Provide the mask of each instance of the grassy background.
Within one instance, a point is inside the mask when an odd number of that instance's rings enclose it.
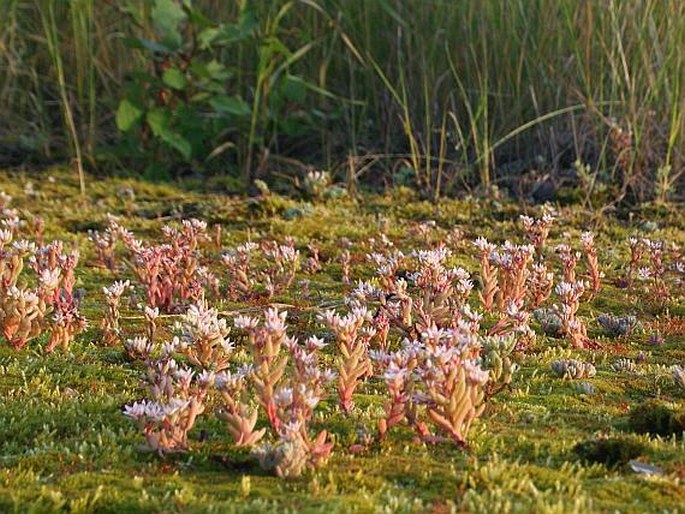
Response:
[[[409,171],[410,181],[430,197],[476,185],[487,191],[494,182],[513,189],[551,173],[556,185],[567,176],[591,192],[601,183],[618,185],[612,196],[628,195],[638,200],[667,199],[666,190],[677,188],[684,164],[685,136],[685,3],[656,0],[597,1],[557,0],[468,1],[434,0],[292,0],[244,1],[197,0],[192,4],[214,22],[235,22],[241,8],[251,11],[259,25],[254,35],[222,52],[219,58],[234,72],[225,89],[247,100],[261,117],[273,74],[294,73],[312,86],[305,97],[279,111],[283,119],[309,119],[308,130],[295,137],[283,137],[283,123],[257,123],[258,139],[238,130],[224,138],[232,146],[217,170],[237,174],[243,167],[259,167],[263,175],[289,173],[310,165],[330,169],[350,182],[359,177],[378,184]],[[127,162],[109,150],[119,138],[113,118],[131,72],[152,66],[142,54],[125,43],[130,36],[150,36],[154,29],[144,21],[153,1],[37,0],[0,0],[0,162],[64,159],[66,151],[94,169],[142,168],[142,164]],[[264,50],[276,41],[298,57],[286,64]],[[584,175],[569,171],[577,157],[591,166]],[[205,172],[200,162],[188,167]]]

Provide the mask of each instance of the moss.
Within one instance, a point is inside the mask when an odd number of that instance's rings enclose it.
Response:
[[[623,466],[631,460],[643,455],[645,451],[645,444],[633,438],[625,437],[614,437],[612,438],[604,438],[592,439],[580,442],[573,448],[573,452],[582,460],[586,462],[593,463],[603,464],[610,468]]]
[[[631,411],[628,422],[631,430],[640,433],[646,433],[663,436],[668,436],[675,435],[680,437],[685,431],[685,409],[676,410],[657,400],[652,400],[636,406]]]
[[[676,510],[685,503],[685,493],[675,474],[685,457],[682,441],[638,436],[624,438],[643,445],[641,454],[673,473],[653,482],[593,463],[591,458],[568,462],[577,441],[596,444],[593,434],[623,428],[631,406],[646,401],[659,386],[669,421],[640,416],[646,427],[682,425],[683,400],[673,385],[667,367],[685,359],[680,330],[682,309],[676,300],[668,307],[674,319],[654,318],[645,307],[611,282],[621,275],[627,252],[623,241],[636,227],[608,217],[598,231],[602,265],[608,276],[598,297],[582,305],[582,316],[590,328],[599,313],[635,314],[644,325],[662,331],[666,342],[658,348],[646,344],[647,334],[635,331],[617,345],[605,339],[599,351],[574,350],[562,339],[548,338],[539,331],[535,345],[515,357],[520,367],[510,387],[497,395],[471,431],[468,451],[450,444],[426,445],[414,442],[414,432],[403,426],[393,430],[382,443],[373,443],[358,455],[348,451],[363,430],[375,434],[378,414],[386,398],[378,380],[367,382],[355,397],[357,407],[350,418],[337,411],[334,398],[322,403],[325,421],[316,419],[317,427],[329,429],[337,443],[328,467],[285,482],[262,472],[250,455],[235,449],[221,422],[211,416],[212,405],[191,433],[192,452],[166,459],[136,449],[142,441],[133,424],[119,413],[122,405],[141,397],[140,366],[125,359],[122,349],[100,346],[97,328],[103,312],[101,288],[120,278],[134,278],[123,268],[115,274],[92,266],[94,250],[87,240],[87,229],[102,229],[107,212],[122,217],[124,224],[142,238],[157,238],[164,223],[175,223],[184,216],[198,216],[222,225],[223,249],[264,237],[294,237],[301,252],[314,240],[320,245],[324,271],[314,275],[298,274],[293,287],[276,300],[289,305],[291,331],[302,338],[319,331],[314,314],[321,305],[338,305],[344,291],[338,257],[341,237],[351,241],[353,279],[372,277],[373,267],[366,261],[364,241],[382,230],[397,248],[406,252],[447,241],[455,253],[450,264],[477,271],[469,239],[482,235],[494,241],[523,241],[516,221],[521,209],[515,204],[445,199],[436,204],[417,200],[411,191],[401,189],[387,196],[367,196],[312,203],[312,215],[290,221],[281,217],[287,208],[301,204],[280,196],[270,205],[250,207],[248,199],[184,191],[175,186],[116,179],[88,180],[88,198],[80,200],[76,179],[58,170],[48,172],[55,181],[41,180],[45,175],[0,174],[0,188],[15,197],[13,203],[25,217],[40,215],[46,220],[46,237],[75,241],[81,250],[82,264],[77,270],[78,287],[85,288],[83,309],[92,325],[65,353],[43,355],[40,340],[19,354],[0,343],[0,512],[96,511],[103,512],[318,512],[431,511],[485,512],[606,511],[637,512]],[[579,395],[573,384],[556,379],[546,370],[559,358],[594,363],[596,395]],[[560,210],[560,221],[552,230],[548,246],[571,241],[588,226],[590,216],[570,206]],[[620,357],[633,359],[639,351],[650,352],[638,375],[616,375],[609,366]],[[682,219],[674,216],[659,221],[657,236],[685,245]],[[123,328],[132,334],[142,331],[134,307],[125,306]],[[624,446],[605,448],[598,454],[625,461]],[[215,300],[224,313],[255,305]],[[28,198],[22,191],[27,180],[33,181],[38,196]],[[462,243],[448,238],[456,227],[465,234]],[[226,287],[222,266],[207,261]],[[418,228],[432,219],[436,225],[425,235]],[[251,479],[249,494],[240,489],[243,477]],[[170,318],[160,330],[166,334],[175,318]],[[303,291],[302,279],[310,280],[308,294]],[[213,258],[220,252],[207,247]],[[133,194],[118,194],[128,188]]]

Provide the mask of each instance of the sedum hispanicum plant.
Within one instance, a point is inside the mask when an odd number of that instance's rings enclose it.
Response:
[[[214,373],[204,371],[198,374],[188,368],[178,364],[166,351],[160,358],[148,361],[144,381],[150,397],[125,406],[123,414],[134,420],[145,437],[144,449],[163,454],[186,451],[190,448],[188,434],[195,424],[197,417],[204,412],[206,395],[215,378]]]
[[[619,316],[607,313],[601,313],[597,319],[599,325],[603,327],[610,336],[615,337],[629,337],[640,325],[635,315],[627,315]]]
[[[556,218],[549,207],[542,217],[538,219],[523,215],[519,217],[525,233],[531,245],[533,245],[538,255],[542,257],[545,244],[549,235],[550,230]]]
[[[525,289],[520,283],[526,276],[524,270],[532,254],[532,249],[506,244],[499,261],[512,257],[506,264],[504,288],[507,293],[508,305],[495,324],[488,329],[481,328],[482,316],[471,308],[468,300],[473,290],[473,285],[465,269],[448,267],[446,263],[451,254],[445,247],[414,252],[408,259],[402,254],[374,255],[373,259],[377,264],[377,279],[373,282],[360,282],[347,301],[354,307],[366,306],[369,311],[373,307],[385,315],[390,331],[399,334],[402,341],[400,349],[391,351],[377,345],[370,352],[377,372],[383,379],[388,391],[383,418],[379,423],[379,434],[382,438],[394,425],[405,423],[414,428],[422,439],[429,441],[450,440],[459,445],[466,445],[469,428],[483,412],[488,397],[509,384],[516,366],[508,356],[520,340],[531,336],[525,309]],[[406,278],[398,277],[396,271],[401,264],[407,271]],[[482,239],[477,245],[485,251],[495,251]],[[430,426],[435,428],[440,435],[432,433]]]
[[[269,299],[276,295],[284,292],[292,285],[295,275],[300,268],[300,252],[296,249],[292,238],[286,238],[285,243],[281,244],[275,240],[265,239],[258,244],[254,242],[246,242],[225,253],[222,257],[228,285],[226,292],[227,297],[234,301],[245,301],[250,300],[261,294],[265,295]],[[305,271],[315,273],[321,269],[318,253],[318,247],[313,246],[312,255],[305,264]]]
[[[568,379],[574,379],[591,378],[596,375],[596,368],[592,363],[579,361],[575,359],[560,359],[553,362],[552,361],[551,368],[554,374],[561,378]]]
[[[78,261],[78,251],[64,252],[63,243],[57,241],[39,248],[33,243],[26,240],[13,241],[13,230],[6,228],[0,230],[0,329],[7,342],[15,349],[21,349],[31,340],[39,336],[45,330],[50,330],[50,337],[45,349],[48,353],[58,346],[66,348],[74,337],[85,329],[86,321],[79,311],[80,298],[74,290],[74,269]],[[27,257],[36,283],[34,287],[29,287],[24,272]]]
[[[207,231],[207,223],[196,219],[182,220],[181,229],[167,224],[161,229],[165,242],[157,245],[147,245],[127,231],[120,231],[121,238],[130,255],[125,261],[145,290],[147,297],[147,305],[165,312],[175,312],[190,304],[199,301],[204,295],[207,289],[218,293],[218,280],[202,263],[201,245],[212,241]]]
[[[318,354],[325,345],[324,341],[314,336],[309,337],[302,346],[298,340],[287,335],[287,312],[269,308],[264,314],[264,322],[247,316],[236,316],[234,323],[237,328],[246,332],[253,359],[252,364],[233,377],[230,384],[220,386],[226,407],[219,417],[229,422],[229,429],[234,436],[253,444],[263,437],[263,431],[254,431],[255,411],[235,402],[246,389],[248,378],[254,388],[258,401],[265,413],[277,441],[257,447],[254,452],[265,469],[273,471],[280,477],[298,476],[306,467],[318,468],[327,461],[333,446],[326,430],[321,430],[316,436],[311,436],[310,427],[315,409],[326,393],[326,386],[335,379],[335,372],[320,367]]]
[[[284,374],[288,361],[288,357],[282,350],[287,336],[286,331],[287,311],[280,312],[275,308],[265,311],[263,324],[258,319],[245,316],[239,316],[234,319],[234,327],[245,332],[247,336],[247,345],[252,356],[253,367],[249,377],[254,385],[259,403],[264,410],[268,420],[273,429],[279,431],[281,421],[278,415],[275,394],[277,386]]]
[[[120,311],[122,298],[125,292],[133,289],[129,280],[124,281],[115,281],[111,286],[102,288],[106,306],[100,326],[102,333],[102,339],[105,345],[110,346],[115,346],[119,345],[122,338],[122,333],[120,323],[121,316]]]
[[[554,312],[560,321],[564,334],[575,348],[591,348],[597,345],[590,340],[587,334],[587,329],[583,321],[577,314],[580,304],[581,298],[587,288],[587,283],[582,281],[572,282],[560,282],[555,288],[555,292],[559,299],[559,303],[553,306]]]
[[[363,325],[370,320],[370,312],[364,307],[353,308],[348,314],[342,316],[329,309],[317,318],[333,332],[339,354],[336,361],[338,376],[338,394],[339,406],[345,413],[350,414],[353,404],[353,394],[361,382],[363,377],[371,373],[368,351],[371,337],[375,334],[375,329]]]
[[[235,344],[229,338],[230,329],[225,319],[219,318],[218,311],[210,307],[206,299],[201,299],[198,303],[190,305],[180,321],[176,324],[177,340],[177,350],[185,355],[192,366],[198,369],[218,373],[228,368]]]
[[[587,231],[581,235],[581,241],[583,249],[583,253],[586,261],[588,275],[586,280],[589,284],[589,291],[593,296],[599,293],[601,286],[601,281],[605,274],[601,271],[598,256],[598,252],[595,243],[594,236],[591,232]]]
[[[216,378],[216,388],[220,394],[223,406],[217,411],[217,416],[226,423],[227,430],[233,439],[236,446],[252,446],[259,442],[266,432],[267,428],[255,429],[259,412],[257,407],[251,404],[250,399],[248,378],[252,370],[250,366],[243,366],[233,371],[225,370],[218,374]]]

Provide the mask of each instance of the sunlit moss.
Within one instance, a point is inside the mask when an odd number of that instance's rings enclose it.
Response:
[[[120,216],[127,227],[143,238],[156,238],[162,224],[194,215],[222,226],[221,238],[224,249],[264,236],[275,237],[293,236],[302,253],[311,240],[321,247],[322,273],[295,276],[294,287],[274,298],[290,311],[289,323],[295,335],[310,335],[316,329],[316,307],[337,302],[350,287],[342,283],[338,255],[341,237],[348,238],[353,249],[352,279],[371,277],[372,268],[364,259],[360,242],[382,230],[397,247],[407,250],[444,238],[457,226],[466,242],[482,234],[493,241],[521,241],[524,235],[516,223],[520,207],[469,200],[443,200],[437,204],[418,201],[408,192],[314,203],[311,215],[284,220],[282,206],[300,205],[299,200],[284,199],[272,212],[250,208],[245,199],[186,192],[173,186],[114,179],[88,181],[88,199],[79,200],[77,179],[57,170],[39,175],[0,174],[0,189],[11,195],[22,216],[41,215],[46,221],[45,236],[76,242],[83,253],[76,286],[86,290],[82,308],[91,325],[65,353],[44,356],[41,339],[20,353],[0,344],[0,511],[165,512],[350,512],[447,510],[493,512],[500,508],[514,512],[673,511],[685,503],[685,492],[678,478],[678,463],[685,460],[683,439],[640,435],[641,457],[666,468],[665,476],[648,481],[621,468],[578,462],[572,450],[576,443],[628,431],[628,418],[640,403],[655,396],[682,412],[683,394],[673,383],[667,366],[685,361],[684,335],[623,289],[614,286],[627,256],[624,238],[641,230],[638,222],[606,218],[596,229],[600,261],[607,275],[601,293],[578,311],[602,347],[598,350],[573,350],[565,341],[539,334],[533,347],[514,356],[520,368],[510,387],[495,397],[482,418],[475,423],[466,450],[447,444],[428,445],[414,441],[414,433],[402,427],[356,454],[348,451],[363,431],[374,433],[383,404],[380,385],[372,380],[361,385],[349,418],[338,411],[332,398],[320,405],[326,419],[312,422],[333,434],[337,444],[327,467],[286,482],[263,473],[249,456],[236,450],[220,421],[205,415],[190,433],[191,453],[164,459],[137,450],[140,440],[134,428],[121,414],[121,406],[144,395],[138,379],[143,367],[127,359],[122,348],[106,348],[99,343],[99,322],[103,314],[102,288],[117,279],[133,278],[123,267],[117,276],[94,266],[94,250],[88,242],[88,230],[104,228],[106,212]],[[648,329],[634,331],[624,340],[605,339],[595,317],[604,312],[619,315],[635,314],[646,327],[661,326],[666,341],[660,346],[647,345]],[[583,395],[572,382],[556,379],[549,369],[552,361],[571,358],[594,363],[598,375],[587,379],[597,392]],[[565,206],[550,233],[549,245],[577,238],[592,222],[588,214]],[[658,229],[649,236],[685,243],[682,218],[662,212]],[[622,357],[634,359],[643,350],[646,360],[635,375],[620,375],[611,370],[611,363]],[[454,241],[454,263],[474,272],[479,268],[468,244]],[[143,332],[133,306],[122,307],[122,327],[131,333]],[[249,302],[216,302],[224,312],[248,306]],[[435,229],[423,237],[416,224],[434,222]],[[33,180],[35,196],[26,196],[23,186]],[[683,305],[671,304],[670,315],[682,315]],[[655,215],[645,209],[634,217],[641,221]],[[241,484],[244,476],[249,476],[249,491]],[[213,271],[224,281],[220,266]]]

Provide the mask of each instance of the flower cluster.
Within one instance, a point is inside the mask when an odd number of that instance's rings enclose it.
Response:
[[[318,316],[319,321],[325,325],[333,332],[339,352],[336,362],[338,373],[338,396],[340,408],[346,413],[350,413],[353,405],[352,395],[365,375],[370,375],[372,371],[368,353],[370,340],[375,334],[375,329],[363,326],[370,318],[370,312],[364,307],[357,307],[343,317],[332,310],[327,311]]]
[[[554,286],[554,276],[553,272],[549,271],[547,267],[544,263],[540,262],[533,265],[531,271],[528,282],[528,309],[535,309],[544,303],[550,296]]]
[[[537,253],[541,255],[551,227],[556,219],[549,209],[547,213],[546,211],[541,218],[537,219],[528,216],[522,215],[519,218],[523,226],[524,231],[530,242],[534,246]]]
[[[320,249],[318,245],[312,243],[308,245],[309,254],[310,254],[303,265],[303,272],[310,274],[314,274],[320,272],[322,268],[320,257]]]
[[[331,185],[331,174],[327,171],[310,171],[305,174],[303,184],[306,192],[313,197],[317,199],[321,199],[326,191]]]
[[[166,352],[158,359],[150,359],[147,363],[147,369],[144,380],[150,398],[134,402],[124,407],[124,414],[136,421],[146,440],[146,449],[163,454],[184,451],[189,448],[188,434],[194,425],[198,416],[205,411],[205,396],[216,378],[212,372],[197,373],[179,364]]]
[[[405,340],[401,349],[391,353],[380,351],[372,352],[372,356],[382,370],[382,374],[390,397],[385,406],[385,416],[378,425],[381,437],[392,427],[403,421],[413,427],[424,440],[431,441],[439,440],[430,431],[428,424],[432,425],[457,444],[465,444],[468,431],[473,421],[481,415],[485,406],[486,387],[490,378],[490,372],[482,367],[480,360],[480,341],[467,324],[460,324],[456,329],[439,329],[435,327],[423,333],[418,341]]]
[[[499,290],[498,279],[497,281],[498,269],[491,262],[491,258],[498,246],[489,242],[483,237],[479,237],[473,244],[479,250],[480,272],[482,287],[478,293],[481,304],[486,312],[492,312],[495,306],[495,297]]]
[[[59,284],[49,301],[52,307],[52,314],[48,321],[50,332],[50,337],[45,349],[48,353],[52,351],[58,346],[65,350],[75,336],[83,332],[87,326],[87,321],[81,314],[79,309],[82,296],[82,292],[74,289],[76,280],[75,275],[75,270],[79,260],[79,253],[76,248],[66,252],[62,241],[54,241],[49,244],[40,248],[29,260],[31,268],[40,276],[50,273],[59,275]]]
[[[490,243],[484,238],[480,237],[473,243],[479,252],[480,269],[482,286],[479,296],[485,312],[493,312],[496,306],[499,311],[504,311],[508,306],[512,305],[521,310],[526,303],[538,305],[548,297],[553,277],[542,263],[533,268],[533,259],[535,248],[531,245],[515,245],[507,241],[501,247]]]
[[[630,237],[627,241],[628,247],[629,245],[630,255],[623,283],[630,291],[633,288],[635,277],[640,266],[645,251],[645,247],[643,243],[643,240],[636,237]]]
[[[294,476],[300,473],[305,466],[318,467],[327,461],[333,446],[325,430],[310,438],[309,425],[313,417],[314,410],[325,393],[325,386],[336,377],[331,370],[322,370],[319,364],[318,352],[326,345],[318,337],[309,337],[302,346],[298,340],[287,336],[286,313],[269,308],[265,313],[263,322],[247,316],[237,316],[234,323],[236,328],[245,332],[253,360],[249,371],[245,371],[230,383],[231,395],[225,393],[228,386],[223,385],[225,405],[223,417],[229,424],[232,433],[252,442],[258,441],[264,434],[253,430],[256,414],[245,406],[236,404],[233,400],[245,391],[247,379],[254,388],[258,401],[265,413],[272,429],[278,439],[275,444],[267,444],[257,449],[256,454],[265,468],[274,470],[279,476]]]
[[[286,290],[293,282],[295,275],[299,268],[300,251],[296,250],[292,239],[287,239],[285,244],[279,244],[274,241],[265,241],[261,244],[261,248],[269,264],[261,273],[261,279],[263,282],[269,298]]]
[[[382,437],[392,427],[403,422],[413,427],[423,439],[430,441],[440,440],[429,429],[430,424],[457,444],[465,444],[468,430],[475,419],[481,415],[488,397],[509,385],[516,366],[509,357],[517,343],[530,332],[527,323],[529,314],[523,309],[525,289],[519,282],[521,276],[526,278],[533,247],[517,247],[507,243],[501,252],[481,238],[476,243],[486,264],[498,267],[496,275],[502,274],[508,302],[505,311],[497,323],[481,335],[481,316],[472,310],[468,301],[474,287],[468,274],[464,269],[447,267],[446,262],[452,253],[444,247],[414,252],[408,257],[398,252],[385,256],[376,252],[369,257],[378,265],[375,282],[360,282],[347,299],[352,308],[377,306],[378,310],[369,323],[376,331],[369,341],[374,348],[369,351],[375,370],[383,379],[388,391],[384,417],[379,424],[379,433]],[[405,336],[400,350],[389,352],[384,342],[391,329]],[[335,314],[329,314],[331,326],[335,321]],[[383,339],[377,336],[383,326]]]
[[[266,433],[266,428],[255,430],[258,417],[258,409],[250,405],[248,390],[248,378],[252,370],[250,366],[244,366],[234,371],[225,370],[216,376],[216,388],[222,397],[222,407],[217,411],[217,416],[226,423],[227,429],[237,446],[252,446],[259,442]]]
[[[292,283],[299,268],[300,252],[295,249],[293,240],[289,238],[284,245],[272,240],[265,240],[260,244],[248,242],[241,245],[223,255],[222,260],[227,273],[227,295],[232,301],[247,300],[257,292],[258,288],[263,288],[269,298],[286,290]],[[321,270],[318,247],[310,247],[312,254],[307,264],[307,270],[313,273]],[[258,267],[256,259],[265,262],[265,266]],[[256,255],[258,249],[260,254]]]
[[[118,222],[114,216],[108,214],[107,219],[107,226],[102,233],[91,229],[88,234],[88,238],[95,247],[96,255],[95,263],[99,266],[108,269],[113,272],[116,270],[117,261],[116,260],[116,251],[117,241],[121,240],[125,237],[131,239],[133,236],[128,233]]]
[[[647,239],[629,238],[628,242],[631,253],[626,275],[626,282],[629,287],[633,286],[635,273],[637,270],[637,277],[644,285],[644,292],[653,305],[659,308],[665,307],[685,282],[685,258],[681,249],[673,244],[669,245],[664,241],[658,241]],[[647,261],[647,265],[642,266],[645,256]]]
[[[106,346],[115,346],[119,344],[122,339],[122,334],[120,324],[120,314],[121,300],[125,292],[133,289],[129,280],[125,281],[115,281],[111,286],[102,288],[105,299],[106,307],[100,326],[102,333],[102,340]]]
[[[207,301],[203,299],[196,304],[191,304],[176,326],[178,335],[175,341],[177,351],[183,353],[194,367],[218,373],[228,368],[234,344],[228,337],[230,330],[225,319],[220,319],[217,310],[209,307]]]
[[[604,275],[600,268],[597,249],[594,240],[594,235],[590,232],[584,232],[581,236],[581,240],[583,251],[587,266],[588,276],[589,290],[594,296],[598,293],[601,287],[601,280]]]
[[[247,345],[252,355],[253,365],[251,376],[257,395],[257,399],[264,410],[270,424],[276,432],[280,429],[281,420],[278,416],[275,394],[277,386],[284,374],[289,359],[281,350],[287,336],[286,331],[286,323],[287,311],[279,312],[276,308],[265,311],[265,319],[262,324],[255,318],[244,316],[237,316],[234,322],[235,327],[246,332],[247,336]]]
[[[56,241],[40,248],[26,240],[12,241],[14,237],[14,227],[19,224],[13,222],[0,229],[0,330],[9,344],[16,349],[21,349],[31,340],[37,337],[46,329],[50,331],[50,337],[45,349],[48,353],[58,345],[66,349],[73,337],[85,329],[86,321],[79,311],[81,294],[74,290],[75,280],[74,270],[78,262],[78,250],[66,252],[62,242]],[[30,287],[21,281],[27,257],[30,270],[34,272],[37,283],[35,287]]]
[[[252,257],[255,250],[259,248],[257,244],[252,242],[248,242],[240,245],[222,256],[222,260],[227,272],[227,280],[229,285],[227,289],[227,294],[230,299],[235,301],[247,298],[253,291],[256,281],[256,273],[252,267]]]
[[[403,332],[406,337],[415,338],[420,332],[434,324],[441,326],[451,326],[459,317],[474,286],[469,274],[465,269],[458,267],[447,267],[446,262],[451,255],[451,251],[443,246],[432,250],[415,251],[408,257],[398,251],[385,257],[380,254],[369,255],[377,264],[377,275],[378,287],[363,282],[351,293],[351,299],[364,303],[373,300],[379,303],[381,317],[377,320],[380,329],[386,323]],[[379,331],[384,339],[387,335],[387,330]]]
[[[123,413],[137,422],[146,439],[146,447],[161,454],[188,450],[188,434],[198,418],[205,410],[207,396],[212,393],[215,384],[220,391],[230,379],[231,375],[227,370],[233,351],[233,345],[228,339],[229,330],[225,320],[219,318],[217,310],[209,308],[205,300],[190,306],[175,327],[177,335],[169,342],[162,344],[155,343],[146,337],[137,337],[129,340],[124,344],[129,355],[145,360],[146,371],[142,380],[148,394],[147,399],[127,405]],[[124,290],[130,286],[126,283],[117,282],[110,289],[111,296],[120,298]],[[159,312],[149,306],[144,309],[148,324],[156,321]],[[177,358],[183,355],[191,367],[180,364]]]
[[[576,271],[577,265],[581,257],[581,253],[573,250],[568,244],[560,244],[555,247],[555,251],[561,261],[563,278],[565,282],[570,283],[576,282]]]
[[[588,348],[593,345],[587,334],[587,328],[583,322],[577,314],[580,305],[580,301],[587,287],[587,283],[582,281],[572,282],[561,282],[555,288],[555,292],[559,298],[560,304],[554,304],[553,309],[560,321],[564,334],[576,348]]]
[[[218,287],[217,279],[200,263],[201,256],[199,248],[202,243],[209,241],[206,222],[194,219],[182,221],[181,229],[167,225],[162,228],[162,233],[167,242],[157,245],[146,246],[143,242],[134,238],[132,234],[125,231],[121,233],[123,242],[133,257],[128,261],[139,282],[143,285],[147,294],[147,302],[150,307],[156,307],[165,312],[172,312],[182,306],[200,299],[204,294],[206,288],[216,291]]]

